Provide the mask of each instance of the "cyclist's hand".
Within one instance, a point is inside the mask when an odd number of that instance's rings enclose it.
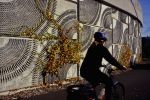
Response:
[[[127,67],[125,66],[122,67],[126,70],[127,70]]]
[[[131,68],[126,68],[128,67],[122,66],[125,68],[121,71],[126,72],[132,70]]]
[[[127,71],[127,68],[124,66],[122,66],[122,71],[125,72]]]

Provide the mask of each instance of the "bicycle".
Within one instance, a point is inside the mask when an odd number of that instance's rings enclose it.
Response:
[[[67,94],[68,92],[67,99],[68,100],[105,100],[105,88],[103,84],[101,82],[100,85],[99,85],[101,89],[99,90],[101,91],[97,93],[92,87],[90,84],[86,84],[72,85],[67,88]],[[113,76],[112,72],[115,71],[111,68],[108,68],[108,65],[107,67],[105,66],[106,67],[102,66],[104,67],[104,72],[108,75],[109,75],[110,78],[112,82],[112,89],[111,100],[125,100],[125,90],[124,86],[121,82],[117,81],[116,82],[113,78]]]

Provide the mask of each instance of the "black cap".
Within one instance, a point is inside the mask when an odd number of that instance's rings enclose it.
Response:
[[[106,38],[104,33],[100,32],[95,32],[94,37],[96,41],[102,40],[107,41],[107,38]]]

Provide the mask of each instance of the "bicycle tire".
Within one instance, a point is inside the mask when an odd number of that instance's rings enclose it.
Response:
[[[105,97],[105,85],[102,83],[95,88],[96,92],[97,98],[96,100],[106,100],[104,99]]]
[[[114,83],[114,84],[112,88],[112,99],[110,100],[125,100],[125,89],[122,83],[118,82]]]

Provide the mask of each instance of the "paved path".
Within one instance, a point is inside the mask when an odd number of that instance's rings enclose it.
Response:
[[[115,76],[115,80],[116,79],[123,83],[126,89],[126,100],[150,100],[150,65],[146,64],[142,65],[137,65],[133,67],[133,70],[123,73],[119,75]],[[54,92],[53,92],[46,94],[42,95],[29,98],[29,100],[66,100],[66,91],[65,89],[60,91]]]
[[[118,76],[115,77],[124,84],[126,89],[126,100],[150,100],[150,65],[146,64],[142,65],[138,65],[133,68],[134,69],[130,71],[125,73]]]

